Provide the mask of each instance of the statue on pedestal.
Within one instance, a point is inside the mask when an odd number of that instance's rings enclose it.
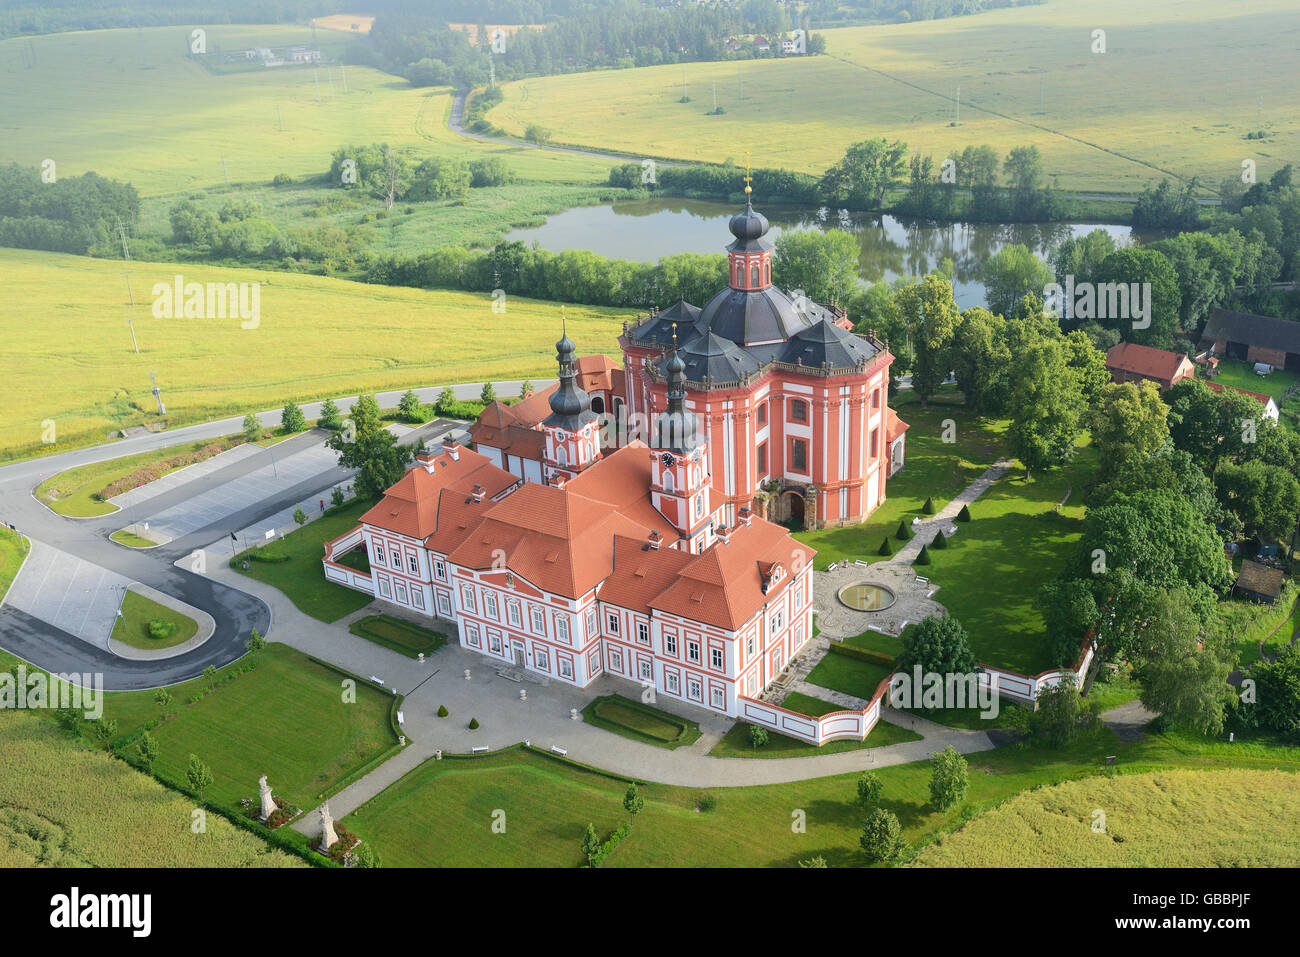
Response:
[[[327,852],[332,845],[337,842],[338,838],[333,825],[333,820],[330,814],[328,803],[324,803],[319,810],[321,829],[320,847],[323,852]]]
[[[260,818],[264,823],[278,809],[272,798],[272,790],[267,782],[267,778],[264,774],[259,780]]]

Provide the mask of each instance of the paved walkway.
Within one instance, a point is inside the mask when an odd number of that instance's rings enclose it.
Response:
[[[1014,467],[1014,461],[1003,457],[991,466],[933,516],[914,523],[912,527],[913,537],[897,552],[892,561],[911,564],[919,554],[922,547],[930,543],[939,532],[953,526],[962,507],[969,505],[977,499],[994,483]]]
[[[1148,709],[1138,701],[1132,701],[1102,713],[1101,718],[1104,724],[1114,730],[1121,741],[1129,742],[1143,739],[1145,735],[1145,726],[1159,715]]]

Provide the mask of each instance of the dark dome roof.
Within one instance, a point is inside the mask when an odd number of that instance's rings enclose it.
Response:
[[[736,239],[727,248],[732,251],[758,251],[772,248],[771,244],[763,238],[769,228],[769,221],[747,202],[745,209],[731,218],[727,227]]]
[[[728,286],[717,293],[702,310],[697,325],[701,331],[707,330],[721,337],[742,345],[783,340],[812,325],[811,321],[796,308],[788,296],[774,285],[757,290],[737,290]]]
[[[833,368],[852,368],[877,354],[879,350],[867,340],[853,334],[825,320],[821,320],[791,337],[776,355],[779,361],[811,367],[820,367],[825,364]]]
[[[745,350],[733,342],[705,330],[703,334],[695,336],[678,351],[677,360],[683,363],[686,377],[691,382],[704,382],[710,379],[721,382],[739,381],[745,376],[757,372],[760,368],[759,362]],[[662,373],[667,377],[669,365],[674,361],[671,357],[660,365]]]

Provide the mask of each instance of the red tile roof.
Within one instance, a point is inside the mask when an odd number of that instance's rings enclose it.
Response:
[[[487,500],[520,481],[517,477],[494,465],[485,456],[466,448],[460,448],[455,460],[447,453],[428,453],[433,466],[432,474],[420,462],[409,469],[401,479],[386,491],[384,497],[360,518],[361,523],[413,538],[424,539],[437,529],[437,505],[440,491],[451,490],[462,498],[467,497],[476,483],[482,486]]]
[[[886,407],[886,439],[887,443],[891,443],[911,427],[909,424],[900,419],[892,408]]]
[[[1122,342],[1108,349],[1106,359],[1106,367],[1165,382],[1171,382],[1190,361],[1185,355],[1129,342]]]
[[[1269,395],[1210,381],[1204,381],[1209,388],[1217,393],[1221,393],[1226,388],[1239,393],[1253,398],[1266,407],[1273,398]]]

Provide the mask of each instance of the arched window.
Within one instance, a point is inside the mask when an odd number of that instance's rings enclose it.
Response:
[[[556,460],[558,465],[563,466],[567,466],[567,450],[566,446],[561,444],[556,447]]]
[[[760,284],[760,267],[756,264],[751,267],[750,274],[750,283],[751,287],[758,287]]]
[[[663,480],[662,484],[665,491],[671,492],[674,491],[674,484],[673,473],[671,470],[665,469],[663,475]]]
[[[591,397],[590,403],[591,411],[597,414],[601,414],[605,411],[604,400],[600,395]]]

